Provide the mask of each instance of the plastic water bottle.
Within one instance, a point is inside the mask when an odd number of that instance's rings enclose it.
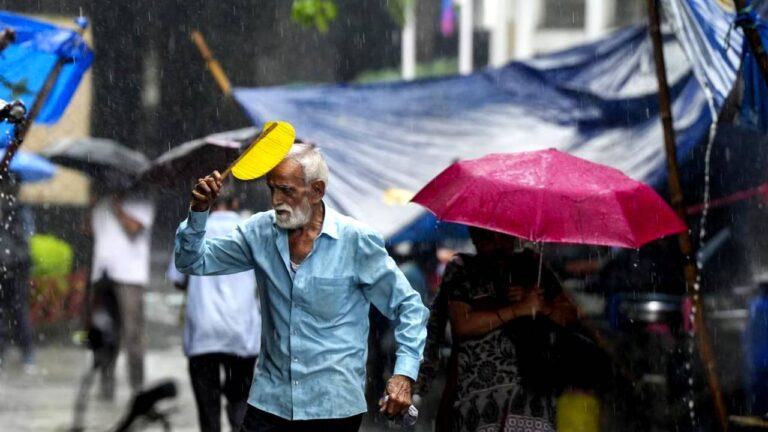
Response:
[[[419,414],[418,410],[414,405],[410,405],[407,411],[404,415],[395,417],[388,417],[390,422],[396,426],[404,428],[411,427],[415,425],[418,419]],[[386,395],[380,399],[380,403],[382,405],[388,401],[389,397],[390,396]]]

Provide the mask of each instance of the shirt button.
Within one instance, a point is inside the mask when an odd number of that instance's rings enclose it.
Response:
[[[294,362],[298,362],[299,361],[297,357],[294,357],[294,360],[293,358]]]
[[[299,382],[298,381],[294,381],[294,385],[297,386],[298,386]]]
[[[293,330],[292,334],[294,335],[298,335],[298,331],[297,330]]]

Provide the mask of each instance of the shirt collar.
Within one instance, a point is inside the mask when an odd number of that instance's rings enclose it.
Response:
[[[334,239],[339,239],[338,228],[338,213],[334,210],[330,208],[323,202],[324,209],[325,209],[323,225],[320,236],[321,235],[325,234]]]

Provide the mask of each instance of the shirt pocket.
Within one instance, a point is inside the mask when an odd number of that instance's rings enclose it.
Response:
[[[335,278],[313,277],[310,292],[312,293],[310,297],[312,301],[309,306],[309,310],[318,318],[325,320],[335,320],[344,312],[345,306],[351,301],[350,297],[353,277],[339,277]]]

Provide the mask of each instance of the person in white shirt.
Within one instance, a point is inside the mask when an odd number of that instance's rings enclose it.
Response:
[[[221,402],[222,393],[227,400],[227,416],[233,431],[239,430],[246,411],[249,392],[260,345],[261,333],[261,316],[257,299],[255,274],[253,270],[229,275],[213,276],[189,276],[181,274],[172,259],[166,276],[178,287],[187,290],[187,297],[183,344],[184,351],[188,358],[190,378],[197,405],[200,429],[204,432],[220,432]],[[206,237],[215,237],[227,234],[236,228],[241,219],[238,214],[239,202],[232,188],[228,186],[223,189],[206,223]],[[221,369],[224,373],[223,383],[221,377]]]
[[[126,350],[128,358],[128,372],[131,389],[135,393],[142,389],[144,378],[144,330],[143,293],[150,280],[150,254],[151,232],[155,210],[154,204],[150,200],[137,197],[125,197],[121,194],[114,194],[98,201],[92,210],[91,221],[94,242],[93,259],[91,279],[93,283],[109,281],[113,283],[119,307],[121,334],[122,343]],[[115,384],[114,372],[116,360],[116,356],[104,366],[101,379],[101,397],[110,401],[114,398]]]

